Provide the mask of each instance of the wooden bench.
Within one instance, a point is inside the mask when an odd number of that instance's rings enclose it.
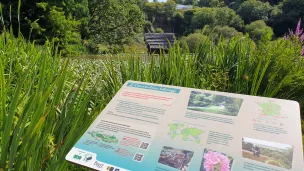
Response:
[[[145,33],[144,36],[144,38],[147,48],[149,54],[160,54],[161,52],[168,53],[170,46],[174,46],[174,33]]]

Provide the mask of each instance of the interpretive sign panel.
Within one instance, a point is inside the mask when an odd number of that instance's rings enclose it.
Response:
[[[65,160],[94,169],[104,171],[231,171],[302,171],[304,167],[303,162],[303,151],[300,118],[300,108],[298,103],[293,101],[219,92],[155,84],[133,81],[128,81],[124,85],[67,155]]]

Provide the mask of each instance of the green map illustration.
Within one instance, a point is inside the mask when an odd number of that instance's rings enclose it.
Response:
[[[263,114],[269,116],[278,116],[280,115],[281,107],[281,106],[275,103],[271,102],[264,102],[266,103],[262,103],[258,105],[263,109]]]
[[[113,135],[109,135],[103,134],[97,131],[91,131],[87,133],[97,140],[100,140],[107,143],[116,143],[114,144],[118,143],[118,139]]]
[[[194,127],[190,127],[184,124],[175,123],[173,124],[168,124],[168,125],[170,129],[169,136],[173,139],[179,136],[181,136],[183,141],[191,141],[196,143],[199,144],[201,143],[201,137],[200,137],[203,133],[205,131]]]

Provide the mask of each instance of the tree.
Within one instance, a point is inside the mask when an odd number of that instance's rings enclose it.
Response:
[[[185,26],[181,28],[184,29],[183,35],[187,35],[191,33],[192,31],[192,27],[191,29],[192,23],[191,25],[192,19],[196,10],[194,9],[190,9],[185,11],[184,10],[183,17],[183,22],[181,23],[185,24],[182,26]]]
[[[183,3],[181,4],[188,5],[198,5],[198,0],[183,0]]]
[[[163,4],[163,11],[164,17],[165,17],[169,20],[171,20],[175,14],[176,10],[176,4],[173,0],[169,0],[164,3]]]
[[[5,27],[11,26],[16,36],[19,34],[19,25],[21,34],[26,38],[30,40],[34,40],[38,43],[43,44],[48,40],[53,41],[59,46],[60,50],[66,50],[68,44],[81,44],[81,38],[79,32],[81,24],[81,20],[88,17],[87,8],[87,0],[77,0],[77,2],[73,0],[63,0],[59,1],[47,0],[43,2],[37,3],[40,1],[21,0],[20,12],[18,12],[18,1],[3,0],[3,11],[5,23]],[[17,17],[19,13],[20,17]]]
[[[184,34],[186,30],[187,26],[185,23],[186,21],[185,22],[184,16],[182,12],[177,12],[175,16],[174,17],[174,33],[180,36]]]
[[[143,15],[140,9],[137,5],[133,3],[128,1],[106,0],[90,0],[89,3],[90,20],[89,21],[89,37],[97,42],[97,43],[104,42],[111,44],[121,44],[127,39],[125,38],[131,37],[137,33],[142,31],[143,19]]]
[[[144,11],[146,15],[148,21],[152,22],[153,26],[164,29],[165,30],[171,30],[174,16],[175,16],[176,8],[176,3],[172,0],[168,0],[168,1],[164,3],[156,2],[146,3],[144,9]]]
[[[230,8],[231,8],[236,11],[237,11],[238,8],[239,10],[240,5],[247,0],[224,0],[225,4]]]
[[[245,26],[245,30],[248,34],[249,33],[250,38],[251,38],[256,42],[258,42],[260,40],[264,37],[270,40],[271,39],[273,35],[273,31],[271,27],[267,26],[265,22],[263,20],[259,20],[254,22],[253,22],[250,24]]]
[[[219,0],[211,0],[211,2],[209,4],[210,7],[224,7],[225,5],[223,1]]]
[[[221,8],[215,8],[216,16],[216,20],[215,24],[217,25],[224,26],[228,26],[236,28],[236,29],[241,31],[242,30],[244,26],[244,22],[240,16],[236,14],[237,13],[233,10],[227,7],[223,7]]]
[[[244,26],[244,22],[241,18],[241,17],[237,15],[235,11],[227,7],[217,8],[209,8],[203,7],[196,11],[193,16],[191,22],[191,28],[194,29],[200,29],[207,25],[215,27],[213,26],[227,26],[236,28],[238,30],[242,31],[242,30]]]
[[[257,20],[263,20],[266,22],[269,18],[272,8],[270,4],[268,2],[264,3],[259,1],[253,0],[248,0],[241,4],[241,5],[237,11],[238,14],[242,17],[246,24],[250,23]]]
[[[191,28],[194,29],[200,29],[204,27],[206,25],[213,25],[216,21],[216,11],[211,8],[204,8],[206,7],[202,8],[198,11],[195,12],[193,18],[192,16],[191,24]]]
[[[270,24],[274,29],[276,36],[283,36],[288,30],[289,29],[294,29],[299,19],[304,19],[304,1],[302,0],[284,0],[282,3],[274,7],[274,9],[271,14],[270,23],[269,21]]]
[[[184,4],[184,0],[176,0],[175,2],[178,4]]]
[[[282,7],[283,13],[288,15],[290,17],[299,18],[297,19],[302,18],[304,17],[304,1],[302,0],[286,0],[284,1],[283,2]]]
[[[198,2],[198,6],[203,7],[210,7],[210,2],[213,0],[199,0]]]
[[[82,39],[85,39],[88,35],[88,29],[89,15],[88,0],[65,0],[63,4],[64,9],[65,13],[66,16],[70,16],[74,19],[80,22],[78,29],[81,35]]]

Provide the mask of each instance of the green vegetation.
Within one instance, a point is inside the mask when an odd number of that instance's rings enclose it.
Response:
[[[263,20],[260,20],[253,22],[248,25],[246,25],[245,29],[248,34],[249,34],[250,38],[251,38],[257,42],[263,38],[265,38],[269,40],[271,40],[273,36],[273,32],[271,28],[272,27],[268,27]]]
[[[75,56],[88,53],[93,54],[119,53],[123,52],[130,53],[130,49],[140,52],[145,52],[142,33],[163,33],[174,32],[177,39],[182,39],[202,29],[207,26],[211,30],[215,30],[216,40],[221,34],[225,38],[231,38],[231,36],[248,34],[257,44],[265,34],[270,39],[276,40],[279,37],[283,37],[289,30],[295,28],[299,19],[304,19],[303,6],[302,0],[247,0],[168,0],[165,2],[150,2],[146,0],[80,0],[38,1],[34,3],[29,0],[20,0],[21,6],[18,1],[3,0],[2,4],[3,14],[3,25],[0,26],[0,33],[4,28],[13,30],[16,37],[20,31],[27,40],[34,41],[38,44],[43,45],[47,40],[52,41],[59,47],[59,50],[64,52],[64,56],[70,55]],[[177,4],[192,5],[187,8],[178,8]],[[196,50],[190,46],[189,46],[191,52]],[[205,36],[210,33],[204,32]]]
[[[190,110],[199,111],[210,113],[220,114],[232,116],[237,116],[243,101],[243,99],[236,98],[218,95],[213,95],[208,93],[204,93],[192,91],[190,97],[188,105],[188,109]]]
[[[118,143],[118,139],[113,135],[111,135],[103,134],[97,131],[91,131],[87,133],[96,139],[94,140],[98,140],[98,141],[100,140],[107,143],[116,143],[116,144]]]
[[[264,145],[256,144],[249,142],[245,142],[244,140],[242,141],[243,157],[247,158],[261,162],[272,165],[288,169],[292,169],[293,149],[291,145],[289,148],[281,148],[268,146]],[[260,156],[258,157],[254,157],[253,154],[252,150],[255,144],[260,150]]]
[[[267,21],[263,10],[247,20],[260,19],[248,24],[241,14],[239,8],[246,8],[242,0],[232,1],[212,0],[207,4],[202,4],[202,1],[183,1],[183,3],[199,5],[192,9],[177,10],[175,1],[170,0],[165,3],[150,3],[139,0],[123,1],[111,0],[93,1],[81,0],[41,1],[34,3],[28,0],[11,1],[4,0],[0,6],[0,145],[0,170],[80,170],[79,166],[73,166],[67,163],[64,158],[67,153],[113,96],[127,80],[134,80],[203,89],[296,100],[304,107],[304,62],[300,52],[304,41],[295,41],[292,34],[285,40],[280,38],[290,28],[294,28],[299,19],[303,17],[303,4],[301,0],[268,1],[272,11],[267,11]],[[173,28],[179,41],[171,48],[168,54],[161,54],[156,57],[152,55],[143,59],[137,52],[145,51],[142,32],[173,32]],[[74,58],[61,58],[71,54],[104,53],[103,60]],[[297,40],[301,39],[298,34]]]
[[[0,167],[6,170],[10,168],[25,170],[66,170],[69,166],[63,157],[91,123],[94,118],[127,80],[135,80],[181,86],[246,94],[297,100],[303,105],[304,81],[303,59],[299,56],[298,52],[301,47],[296,45],[291,41],[280,40],[272,42],[266,40],[257,47],[249,38],[232,38],[228,43],[221,39],[216,45],[208,37],[202,42],[197,51],[189,55],[189,51],[181,51],[179,44],[172,48],[167,56],[161,55],[157,58],[151,57],[148,61],[144,61],[136,55],[131,55],[105,60],[91,60],[75,59],[69,62],[60,58],[55,51],[54,43],[47,42],[43,47],[27,42],[22,38],[15,38],[10,34],[1,34],[0,45],[2,50],[0,54],[1,100],[1,160]]]

